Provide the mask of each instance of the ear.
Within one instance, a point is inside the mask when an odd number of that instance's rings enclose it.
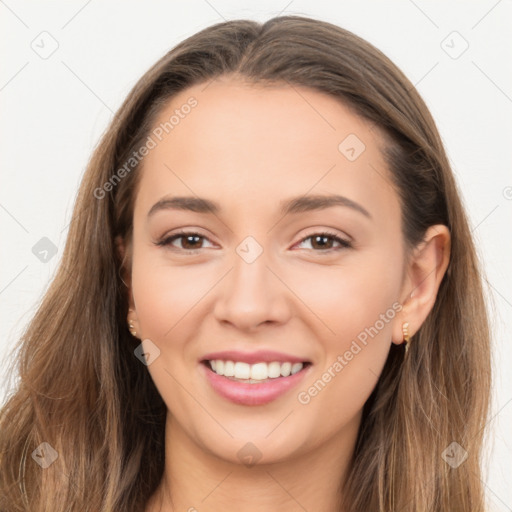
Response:
[[[131,284],[131,246],[120,236],[116,236],[115,241],[116,251],[121,262],[119,270],[119,274],[125,286],[128,300],[128,305],[130,309],[135,310]]]
[[[419,329],[432,309],[434,305],[440,285],[448,266],[450,258],[451,238],[449,229],[444,225],[435,225],[428,228],[422,241],[414,248],[408,261],[402,291],[402,308],[393,329],[392,342],[398,344],[403,342],[402,324],[409,322],[409,333],[412,337]]]

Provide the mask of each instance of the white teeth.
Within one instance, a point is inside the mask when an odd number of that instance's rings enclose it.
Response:
[[[291,371],[292,364],[288,362],[281,364],[281,376],[286,377],[290,375]]]
[[[251,366],[250,371],[250,378],[256,380],[263,380],[268,378],[268,366],[267,364],[262,362],[263,363],[258,363]]]
[[[225,361],[224,366],[224,376],[233,377],[234,375],[234,366],[235,366],[233,361]]]
[[[250,368],[251,368],[249,364],[242,362],[236,362],[234,365],[234,376],[235,378],[244,379],[249,379],[250,377]],[[219,375],[223,375],[223,372],[222,374]]]
[[[300,371],[303,367],[303,363],[294,363],[291,368],[291,374],[294,374]]]
[[[268,377],[271,378],[275,378],[280,377],[281,373],[281,364],[278,362],[271,362],[268,366]]]
[[[277,362],[261,362],[251,365],[247,363],[230,361],[216,360],[208,361],[213,371],[219,375],[229,377],[236,379],[248,380],[249,382],[256,381],[260,381],[282,377],[287,377],[296,373],[303,369],[304,364],[287,362],[283,363]]]

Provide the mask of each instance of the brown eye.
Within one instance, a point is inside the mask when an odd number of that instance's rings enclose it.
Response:
[[[191,250],[201,248],[197,246],[202,244],[198,242],[203,238],[197,235],[180,235],[179,237],[175,237],[175,239],[182,239],[182,246],[184,249]]]
[[[181,232],[165,238],[157,243],[156,245],[161,246],[169,246],[173,249],[188,251],[194,251],[202,248],[201,245],[201,241],[209,239],[197,233],[193,232]],[[181,247],[174,245],[174,241],[178,240],[180,239],[182,240]]]
[[[336,250],[336,247],[333,247],[333,244],[338,243],[341,249],[353,247],[350,242],[340,237],[333,233],[323,232],[321,233],[316,233],[305,238],[300,242],[301,244],[308,240],[311,240],[311,247],[317,252],[322,252],[332,250]]]
[[[156,243],[159,246],[167,246],[174,250],[181,250],[187,252],[193,252],[202,248],[202,242],[209,239],[195,232],[180,232],[167,237]],[[344,239],[333,233],[325,232],[310,235],[301,240],[301,244],[311,239],[311,248],[315,252],[327,252],[353,247],[349,241]],[[181,246],[177,246],[173,243],[177,240],[181,240]],[[338,247],[334,246],[338,243]]]

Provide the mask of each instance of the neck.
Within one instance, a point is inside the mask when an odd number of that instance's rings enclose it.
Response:
[[[218,512],[232,509],[235,502],[246,512],[265,510],[269,512],[320,510],[327,512],[340,512],[340,502],[343,486],[349,470],[361,418],[360,413],[336,435],[322,444],[300,454],[279,462],[249,466],[220,458],[195,443],[168,412],[166,427],[166,458],[164,475],[158,488],[147,507],[145,512],[175,512],[179,511],[196,512]]]

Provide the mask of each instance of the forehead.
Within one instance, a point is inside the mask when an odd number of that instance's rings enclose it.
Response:
[[[164,194],[210,197],[222,204],[259,208],[269,208],[287,197],[307,194],[340,193],[358,202],[369,204],[368,208],[396,206],[396,198],[380,149],[383,144],[379,131],[367,121],[356,115],[340,101],[326,94],[308,88],[286,85],[269,87],[245,84],[227,78],[188,88],[172,98],[156,119],[152,134],[156,144],[143,161],[142,175],[137,203],[144,203],[147,208]]]

